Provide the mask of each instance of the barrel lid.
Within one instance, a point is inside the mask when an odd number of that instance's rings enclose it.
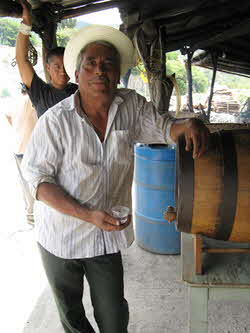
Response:
[[[159,144],[145,144],[137,143],[134,148],[135,154],[137,156],[139,156],[146,159],[154,160],[158,160],[162,161],[167,160],[175,160],[175,145]]]

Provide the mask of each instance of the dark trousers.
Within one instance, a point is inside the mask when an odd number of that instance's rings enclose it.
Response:
[[[94,316],[101,333],[127,333],[129,315],[127,302],[124,297],[123,272],[121,253],[99,256],[93,258],[77,259],[65,259],[59,258],[48,252],[39,244],[38,244],[46,274],[50,285],[52,289],[63,327],[66,333],[95,333],[95,332],[85,315],[84,307],[82,303],[83,289],[83,280],[84,275],[89,283],[91,299],[94,310]]]

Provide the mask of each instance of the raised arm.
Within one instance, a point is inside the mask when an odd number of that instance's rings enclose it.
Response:
[[[25,2],[21,0],[20,3],[21,4],[23,9],[22,16],[22,23],[20,24],[24,24],[21,30],[18,34],[16,44],[16,59],[19,70],[20,75],[23,83],[29,88],[31,87],[31,83],[34,75],[34,71],[33,67],[28,59],[29,36],[29,26],[31,31],[31,29],[32,24],[31,15],[31,14],[30,10]]]

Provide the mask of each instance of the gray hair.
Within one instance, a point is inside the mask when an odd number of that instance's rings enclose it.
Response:
[[[98,41],[94,41],[87,44],[81,49],[77,57],[76,64],[76,71],[79,71],[81,66],[82,62],[83,55],[87,48],[91,45],[96,44],[105,46],[113,50],[118,63],[119,64],[121,63],[120,56],[119,52],[118,51],[114,45],[104,40],[96,40]]]

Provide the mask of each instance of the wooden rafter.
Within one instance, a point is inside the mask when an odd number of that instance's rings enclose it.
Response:
[[[63,17],[61,18],[66,19],[71,18],[91,13],[108,9],[117,7],[119,5],[120,1],[109,1],[105,2],[94,4],[85,5],[80,7],[74,8],[63,9]]]
[[[0,17],[7,17],[20,18],[22,14],[22,10],[21,6],[17,3],[13,1],[9,0],[1,0],[0,7]]]
[[[242,22],[235,26],[222,32],[223,33],[216,34],[209,39],[207,39],[193,45],[192,49],[195,50],[199,49],[203,49],[212,45],[219,44],[224,41],[230,39],[247,34],[249,33],[250,29],[250,17]]]

